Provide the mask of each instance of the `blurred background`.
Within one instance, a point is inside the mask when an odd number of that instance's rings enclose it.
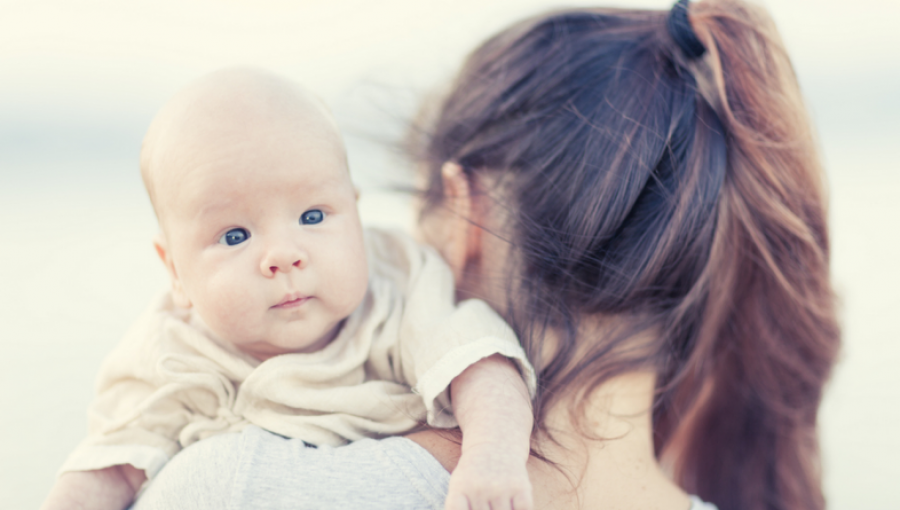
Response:
[[[212,70],[234,64],[256,65],[301,80],[326,99],[346,134],[353,175],[362,192],[361,208],[365,223],[409,226],[413,220],[408,197],[389,191],[390,184],[409,181],[409,167],[395,148],[419,102],[446,85],[465,54],[484,38],[517,19],[556,7],[595,3],[536,0],[351,0],[309,1],[245,0],[0,1],[0,231],[6,233],[0,255],[0,506],[5,509],[37,508],[53,481],[56,469],[85,432],[93,378],[102,359],[153,296],[166,286],[164,270],[150,247],[156,223],[140,182],[137,160],[142,135],[153,114],[179,87]],[[900,166],[893,151],[900,146],[900,2],[891,0],[819,0],[770,0],[768,4],[791,54],[818,131],[830,182],[834,281],[840,295],[845,347],[820,414],[826,492],[831,509],[900,509],[900,493],[895,488],[898,475],[900,402],[900,273],[895,262],[900,258]],[[668,8],[672,0],[613,0],[608,5]]]

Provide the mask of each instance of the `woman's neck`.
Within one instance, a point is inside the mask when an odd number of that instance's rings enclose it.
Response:
[[[538,440],[537,448],[554,465],[537,462],[533,468],[542,474],[534,478],[536,497],[543,499],[547,507],[536,501],[536,508],[578,508],[687,510],[690,505],[687,495],[663,473],[654,454],[652,428],[652,406],[656,376],[651,372],[631,372],[607,381],[580,402],[575,397],[559,401],[548,413],[546,424],[552,438],[546,436]],[[579,404],[583,404],[584,414],[578,414]]]
[[[528,461],[529,476],[534,490],[534,507],[544,510],[568,510],[584,508],[607,510],[688,510],[690,502],[686,494],[665,475],[654,455],[652,424],[652,408],[656,378],[652,371],[634,371],[609,379],[588,395],[575,395],[557,400],[546,416],[545,425],[549,433],[536,438],[533,445],[549,462],[533,457]],[[453,471],[461,455],[460,435],[434,430],[423,430],[406,436],[430,452],[449,471]],[[608,321],[604,321],[607,327],[586,331],[600,337],[610,333]],[[553,342],[553,336],[547,334],[546,342]],[[634,338],[638,345],[646,338]]]

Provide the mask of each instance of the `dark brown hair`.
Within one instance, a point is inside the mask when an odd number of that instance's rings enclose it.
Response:
[[[485,42],[472,53],[420,143],[418,155],[428,169],[426,208],[439,205],[443,195],[439,168],[449,160],[461,165],[472,182],[487,174],[502,183],[502,203],[512,211],[509,232],[516,262],[507,276],[511,297],[506,314],[539,372],[540,390],[535,403],[536,427],[541,430],[548,406],[561,396],[589,392],[611,376],[650,367],[659,374],[653,421],[657,454],[670,465],[680,485],[726,510],[823,508],[815,421],[822,391],[838,351],[839,335],[829,277],[828,239],[822,172],[795,75],[772,21],[762,10],[737,0],[713,0],[691,5],[690,21],[708,51],[703,59],[688,63],[666,30],[666,11],[580,10],[553,13],[517,24]],[[583,319],[600,316],[623,318],[631,333],[601,339],[583,338],[577,333]],[[562,346],[548,354],[541,350],[541,336],[548,326],[563,333]],[[627,349],[627,341],[638,331],[657,331],[649,349]]]

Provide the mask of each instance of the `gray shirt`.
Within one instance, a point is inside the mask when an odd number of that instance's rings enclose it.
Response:
[[[251,425],[239,433],[223,434],[198,442],[177,454],[142,493],[132,510],[155,510],[185,508],[196,510],[315,509],[347,508],[381,510],[443,509],[450,475],[432,455],[413,441],[398,436],[381,440],[363,439],[341,447],[311,447],[299,440],[281,437]],[[691,510],[715,510],[714,506],[693,498]]]

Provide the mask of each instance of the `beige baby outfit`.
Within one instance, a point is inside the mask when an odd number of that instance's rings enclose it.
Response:
[[[70,456],[60,471],[85,471],[127,463],[144,470],[151,479],[176,452],[194,442],[216,434],[241,430],[249,424],[315,445],[338,445],[365,437],[380,437],[404,433],[424,421],[435,427],[456,427],[451,411],[448,391],[451,380],[476,361],[496,353],[515,360],[533,396],[535,375],[510,327],[481,300],[454,303],[454,281],[448,266],[434,250],[419,245],[402,233],[370,229],[365,233],[370,275],[368,290],[363,302],[346,320],[337,337],[319,352],[279,355],[262,362],[212,337],[192,311],[175,307],[168,293],[153,303],[104,362],[97,383],[97,396],[89,412],[89,435]]]

